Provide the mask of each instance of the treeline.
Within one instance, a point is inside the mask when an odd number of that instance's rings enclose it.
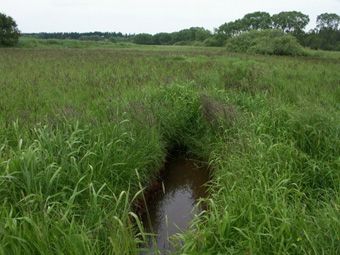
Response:
[[[124,34],[120,32],[97,32],[79,33],[75,32],[69,33],[40,33],[22,34],[22,36],[28,36],[43,39],[69,39],[91,41],[103,41],[108,40],[112,42],[133,42],[137,44],[152,45],[187,45],[210,46],[224,46],[228,40],[236,36],[252,31],[260,31],[270,29],[280,30],[286,34],[290,34],[296,37],[299,43],[303,46],[314,49],[329,50],[336,50],[340,51],[340,16],[334,13],[324,13],[317,16],[316,27],[308,32],[304,31],[310,20],[309,16],[300,12],[294,11],[281,12],[272,16],[268,13],[259,11],[247,14],[242,18],[237,20],[225,23],[220,26],[212,32],[202,27],[193,27],[179,31],[170,33],[161,32],[153,35],[145,33],[136,34]]]
[[[191,45],[214,46],[224,46],[229,39],[247,32],[256,30],[277,29],[287,34],[291,34],[297,38],[301,45],[314,49],[331,50],[340,50],[340,32],[339,28],[340,20],[340,16],[333,13],[328,13],[320,14],[317,18],[317,27],[306,33],[304,30],[310,21],[309,16],[300,12],[295,11],[281,12],[271,16],[268,12],[257,12],[246,14],[242,19],[238,19],[234,21],[225,23],[218,27],[212,34],[210,31],[200,27],[194,27],[171,33],[160,33],[153,35],[144,33],[136,35],[133,39],[136,44],[155,45]]]
[[[301,45],[314,49],[331,50],[340,50],[340,32],[339,28],[340,22],[340,16],[334,13],[324,13],[317,16],[316,24],[316,28],[313,29],[306,33],[304,30],[310,21],[309,16],[300,12],[294,11],[288,12],[281,12],[272,16],[268,13],[264,12],[256,12],[247,14],[241,19],[226,23],[219,27],[216,32],[215,39],[222,43],[223,43],[230,38],[253,30],[276,29],[283,31],[284,33],[291,34],[297,38]]]
[[[65,32],[48,33],[44,32],[40,33],[23,33],[22,36],[26,36],[33,37],[40,39],[65,39],[82,40],[95,41],[99,41],[112,38],[116,38],[118,41],[119,39],[126,40],[131,39],[136,35],[134,34],[124,34],[120,32],[101,32],[95,31],[97,32],[88,32],[84,33],[72,32]]]
[[[183,45],[201,44],[209,38],[211,38],[212,34],[210,31],[205,29],[201,27],[190,27],[192,28],[182,30],[177,32],[169,33],[164,32],[153,35],[145,33],[138,34],[133,38],[133,42],[138,44],[153,45]]]
[[[340,51],[340,16],[336,14],[332,13],[325,13],[317,16],[317,27],[304,36],[300,37],[300,43],[305,46],[307,46],[313,49],[334,50]]]

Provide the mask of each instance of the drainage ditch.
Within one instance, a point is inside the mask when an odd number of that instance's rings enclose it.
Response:
[[[161,174],[158,185],[158,190],[153,190],[147,201],[147,207],[145,211],[141,216],[141,220],[144,226],[146,232],[155,234],[155,236],[149,238],[148,244],[148,248],[155,250],[154,254],[167,254],[168,250],[173,252],[174,248],[168,238],[189,228],[189,223],[193,218],[202,208],[195,207],[199,198],[203,198],[207,196],[207,186],[205,185],[209,180],[209,173],[207,166],[197,161],[186,159],[176,159],[166,164],[165,169]]]

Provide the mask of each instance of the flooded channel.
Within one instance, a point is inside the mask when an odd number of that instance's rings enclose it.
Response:
[[[160,250],[160,254],[167,254],[167,250],[174,250],[168,238],[175,234],[179,233],[188,229],[189,222],[193,219],[195,213],[198,213],[199,208],[194,212],[194,208],[198,199],[207,196],[207,188],[205,184],[209,181],[209,173],[206,167],[198,166],[194,161],[182,159],[178,159],[166,165],[166,170],[161,176],[162,189],[156,192],[148,202],[148,213],[143,214],[142,221],[147,232],[156,234],[155,238],[149,240],[149,248]],[[147,253],[150,254],[157,254],[155,253]]]

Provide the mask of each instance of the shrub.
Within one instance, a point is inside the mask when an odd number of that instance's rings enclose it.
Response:
[[[179,46],[186,46],[191,45],[191,42],[189,41],[179,41],[175,43],[172,45]]]
[[[214,37],[213,38],[209,38],[207,39],[203,42],[205,46],[210,47],[218,47],[223,45],[223,42],[221,45],[221,41],[220,41]]]
[[[227,41],[226,47],[230,51],[234,52],[238,52],[258,54],[279,55],[283,55],[298,56],[307,55],[306,51],[302,47],[294,36],[286,34],[279,30],[264,30],[260,31],[252,31],[233,37]]]
[[[336,51],[340,51],[340,43],[339,43],[336,49]]]
[[[197,46],[200,47],[205,46],[203,42],[199,41],[195,41],[191,42],[192,47],[193,46]]]
[[[115,37],[111,36],[109,39],[109,42],[113,43],[117,43],[117,39]]]

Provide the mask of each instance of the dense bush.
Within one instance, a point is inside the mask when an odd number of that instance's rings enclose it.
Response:
[[[235,36],[228,40],[226,46],[229,51],[236,52],[253,53],[257,54],[280,55],[285,55],[298,56],[307,55],[303,48],[298,42],[296,38],[279,30],[263,30],[261,31],[252,31]]]
[[[109,42],[113,43],[117,43],[117,39],[115,37],[111,36],[109,39]]]
[[[212,47],[218,47],[223,45],[223,41],[219,40],[218,41],[218,37],[217,39],[215,35],[214,37],[210,38],[207,39],[203,42],[205,46]]]

